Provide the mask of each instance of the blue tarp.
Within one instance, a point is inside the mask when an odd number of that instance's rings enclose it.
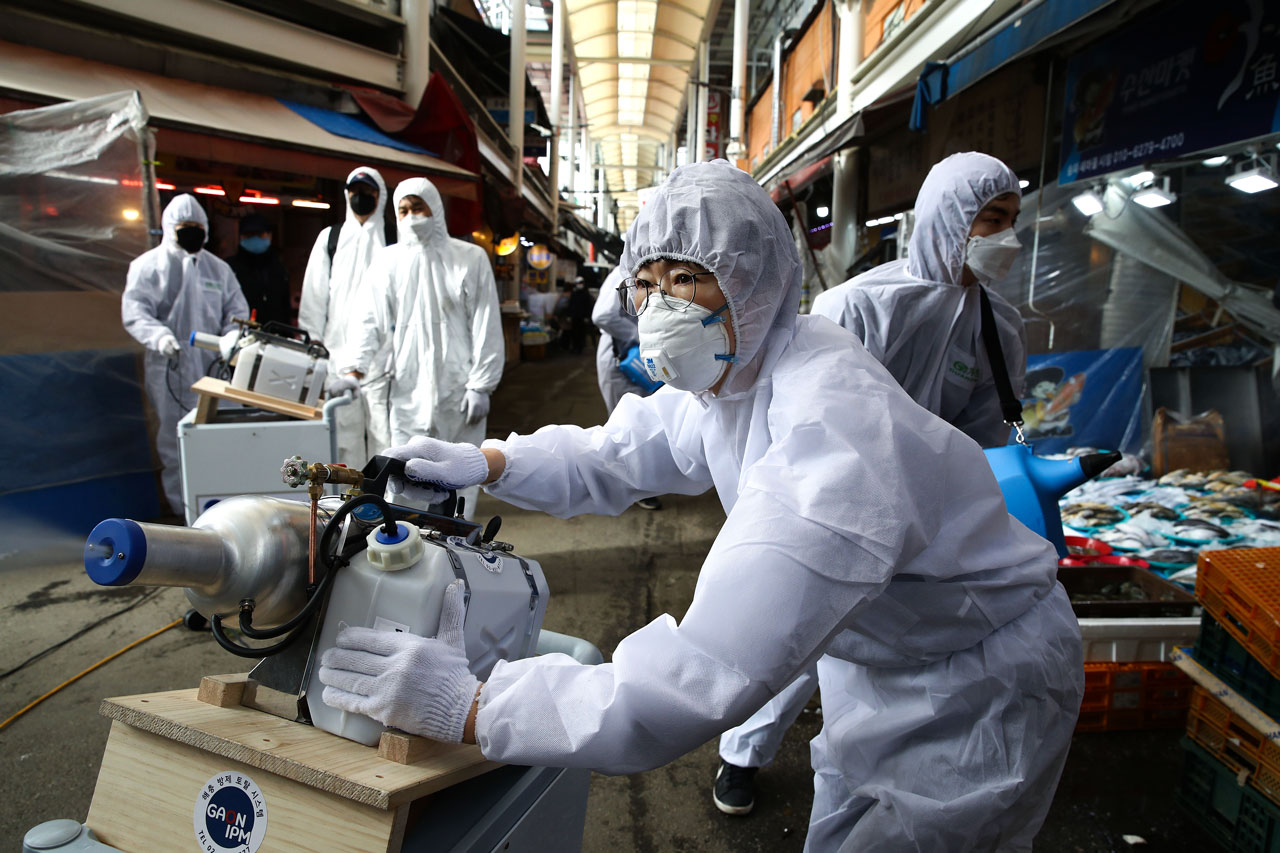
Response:
[[[362,117],[350,115],[323,108],[303,104],[283,99],[277,99],[284,105],[299,115],[330,133],[343,137],[380,145],[405,152],[438,156],[435,152],[410,143],[399,140],[384,133]]]

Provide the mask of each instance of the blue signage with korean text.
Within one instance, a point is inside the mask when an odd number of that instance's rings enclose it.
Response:
[[[1142,438],[1142,393],[1143,371],[1141,347],[1031,355],[1028,359],[1023,407],[1024,433],[1038,454],[1062,452],[1071,447],[1089,447],[1135,453],[1140,449]]]
[[[1280,4],[1274,0],[1185,0],[1162,4],[1112,36],[1094,43],[1070,59],[1067,70],[1059,184],[1068,183],[1280,131]]]

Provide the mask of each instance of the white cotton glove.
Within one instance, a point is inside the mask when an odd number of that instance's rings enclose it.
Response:
[[[371,717],[385,725],[446,742],[461,743],[465,724],[480,683],[469,669],[465,654],[463,626],[465,613],[463,581],[455,580],[445,589],[436,639],[406,633],[381,631],[359,627],[346,627],[337,635],[336,644],[322,655],[319,677],[325,687],[322,701],[334,708]]]
[[[360,390],[359,382],[355,377],[348,375],[343,375],[330,378],[326,382],[324,388],[325,398],[334,398],[339,396],[349,390],[353,392],[354,396],[359,396]]]
[[[156,351],[162,356],[166,358],[171,358],[175,356],[179,353],[180,347],[179,343],[175,336],[171,333],[166,333],[158,342],[156,346]]]
[[[489,472],[488,463],[480,449],[471,444],[446,442],[428,437],[415,437],[406,444],[386,449],[381,455],[406,461],[405,471],[408,478],[393,476],[388,479],[389,491],[411,501],[430,504],[441,503],[447,496],[448,490],[458,490],[483,483]]]
[[[467,389],[459,410],[465,414],[466,423],[473,426],[488,415],[490,408],[490,395],[486,392]]]

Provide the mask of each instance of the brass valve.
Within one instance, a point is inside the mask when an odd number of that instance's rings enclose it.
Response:
[[[341,484],[350,485],[353,492],[358,492],[363,483],[364,477],[360,471],[339,464],[321,463],[310,463],[296,455],[284,461],[281,470],[283,483],[294,488],[306,485],[313,498],[317,498],[321,495],[325,484]]]

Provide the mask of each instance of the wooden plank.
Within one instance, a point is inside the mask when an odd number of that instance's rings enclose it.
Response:
[[[227,773],[248,777],[261,791],[266,809],[267,830],[262,849],[273,851],[380,851],[394,853],[400,849],[409,805],[388,811],[352,801],[264,770],[113,721],[86,822],[102,842],[127,853],[197,849],[193,825],[194,808],[203,786],[214,776]]]
[[[233,387],[224,380],[206,376],[196,381],[190,388],[197,393],[220,399],[224,399],[305,420],[319,420],[322,416],[321,409]]]
[[[440,745],[439,751],[410,766],[379,758],[376,750],[309,726],[244,707],[223,708],[199,701],[196,688],[107,699],[102,702],[100,713],[120,722],[375,808],[390,809],[495,768],[499,764],[486,760],[475,745]]]
[[[219,398],[205,394],[201,394],[198,399],[194,421],[195,424],[205,424],[212,423],[216,418]]]
[[[382,733],[377,750],[379,757],[400,764],[410,765],[419,763],[438,754],[442,748],[449,749],[449,745],[434,740],[397,731],[386,730]]]
[[[249,680],[248,673],[226,675],[206,676],[202,678],[197,694],[197,699],[202,702],[224,708],[239,706],[243,697],[246,685]]]

